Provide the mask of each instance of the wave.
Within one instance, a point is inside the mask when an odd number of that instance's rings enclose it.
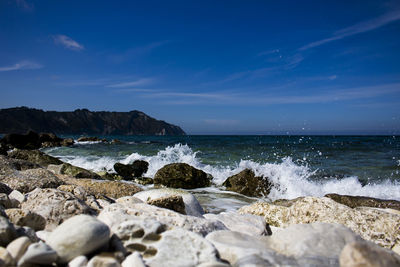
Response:
[[[386,180],[373,184],[362,185],[356,176],[352,176],[339,179],[331,177],[326,177],[318,180],[310,178],[316,174],[317,170],[313,170],[306,165],[301,165],[297,164],[289,157],[282,158],[280,163],[260,163],[249,160],[242,160],[234,166],[215,166],[201,163],[201,152],[194,152],[188,145],[176,144],[173,146],[169,146],[159,152],[153,156],[147,156],[137,153],[133,153],[126,157],[114,158],[110,157],[82,156],[68,156],[58,157],[62,160],[77,166],[96,171],[103,171],[101,170],[113,171],[113,165],[117,162],[128,164],[138,160],[144,160],[149,162],[149,168],[147,172],[144,176],[153,177],[157,171],[164,166],[171,163],[186,163],[204,171],[212,175],[214,184],[219,186],[230,176],[238,173],[247,168],[253,170],[256,175],[266,177],[274,184],[269,195],[265,197],[270,200],[283,199],[291,199],[302,196],[323,196],[329,193],[375,197],[375,198],[400,200],[400,183]]]

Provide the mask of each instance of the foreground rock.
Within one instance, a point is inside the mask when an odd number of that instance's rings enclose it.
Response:
[[[70,177],[79,178],[99,179],[102,179],[100,175],[91,171],[75,166],[72,165],[67,163],[63,163],[59,171],[60,171],[60,174],[66,175]]]
[[[8,157],[12,158],[25,160],[39,165],[43,167],[47,167],[50,164],[58,165],[63,163],[62,161],[54,157],[48,155],[38,150],[21,150],[17,149],[9,153]]]
[[[225,186],[227,190],[236,192],[247,196],[256,197],[264,197],[268,195],[272,186],[272,184],[267,177],[255,176],[254,172],[249,169],[245,169],[239,173],[228,178],[224,181],[223,186]]]
[[[201,170],[195,168],[185,163],[174,163],[163,166],[160,170],[159,169],[156,173],[154,177],[154,184],[160,184],[169,187],[176,188],[191,189],[205,187],[210,186],[210,179],[206,173]]]
[[[21,204],[21,210],[33,212],[42,216],[46,221],[46,230],[51,230],[57,227],[61,223],[67,219],[75,215],[82,214],[94,214],[94,211],[90,208],[81,200],[75,197],[73,194],[55,189],[36,189],[29,194],[27,200]]]
[[[56,251],[59,257],[58,260],[61,263],[65,263],[80,255],[86,255],[105,245],[109,241],[110,235],[110,231],[107,225],[106,225],[95,218],[87,215],[79,215],[67,220],[59,226],[51,233],[46,241],[48,245]]]
[[[131,180],[135,177],[141,177],[148,169],[149,163],[145,161],[141,160],[137,160],[130,164],[126,165],[121,163],[115,163],[114,166],[114,170],[121,176],[126,180]]]
[[[350,207],[353,208],[360,207],[364,207],[387,208],[394,209],[396,210],[400,210],[400,201],[392,200],[385,200],[368,197],[360,196],[338,195],[340,194],[328,194],[324,196],[330,198],[339,203]]]
[[[400,214],[390,213],[385,210],[365,207],[353,209],[338,203],[329,198],[305,197],[296,200],[291,206],[287,207],[264,202],[255,203],[249,206],[242,207],[238,212],[247,213],[263,216],[269,225],[279,227],[287,227],[292,224],[320,222],[335,223],[345,225],[365,239],[371,241],[384,247],[391,248],[400,242]]]
[[[5,246],[15,239],[17,235],[16,229],[15,229],[13,224],[6,218],[2,216],[0,216],[0,246]]]

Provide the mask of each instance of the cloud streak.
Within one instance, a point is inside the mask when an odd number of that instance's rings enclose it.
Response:
[[[20,70],[39,69],[44,67],[40,64],[34,62],[28,61],[22,61],[10,66],[8,66],[0,67],[0,72],[3,72]]]
[[[142,78],[134,81],[118,83],[108,85],[105,87],[114,88],[121,88],[132,87],[148,85],[153,83],[154,81],[154,79],[152,78]]]
[[[317,47],[330,42],[342,39],[347,37],[377,29],[390,23],[395,21],[400,20],[400,10],[396,10],[384,14],[376,18],[361,22],[354,25],[337,31],[330,37],[317,41],[308,44],[298,49],[301,51],[306,50]]]
[[[60,35],[62,34],[53,36],[53,41],[54,39],[55,44],[60,45],[67,49],[75,51],[79,51],[84,50],[84,46],[80,44],[76,41],[69,37],[65,35]]]

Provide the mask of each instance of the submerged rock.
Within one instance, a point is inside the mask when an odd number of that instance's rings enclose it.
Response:
[[[338,195],[340,194],[328,194],[324,196],[330,198],[339,203],[350,207],[352,208],[361,207],[388,208],[398,210],[400,210],[400,201],[392,200],[386,200],[368,197],[362,196]]]
[[[12,158],[26,160],[33,163],[37,164],[43,167],[47,167],[50,164],[59,165],[63,163],[62,161],[54,157],[48,155],[38,150],[18,150],[18,149],[9,153],[8,157]]]
[[[268,195],[272,186],[272,184],[267,177],[255,176],[254,172],[249,169],[245,169],[239,173],[228,178],[224,181],[223,186],[225,186],[227,190],[236,192],[247,196],[258,197],[263,197]]]
[[[241,213],[248,213],[263,216],[269,225],[279,227],[287,227],[292,224],[320,222],[333,223],[341,224],[348,227],[363,238],[374,242],[384,247],[390,248],[400,243],[400,214],[392,213],[382,209],[362,207],[353,209],[347,206],[338,203],[326,197],[319,198],[315,197],[305,197],[296,200],[291,206],[287,207],[264,202],[260,202],[247,206],[242,207],[239,211]]]
[[[177,188],[191,189],[210,186],[211,182],[207,174],[203,171],[195,168],[185,163],[174,163],[166,165],[156,172],[154,179],[154,184],[160,184],[168,187]]]

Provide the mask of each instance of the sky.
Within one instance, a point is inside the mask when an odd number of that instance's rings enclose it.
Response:
[[[25,106],[47,110],[70,111],[81,108],[97,111],[123,111],[140,110],[151,116],[180,126],[189,134],[400,134],[400,1],[251,1],[175,1],[171,1],[35,0],[0,0],[0,108]]]

